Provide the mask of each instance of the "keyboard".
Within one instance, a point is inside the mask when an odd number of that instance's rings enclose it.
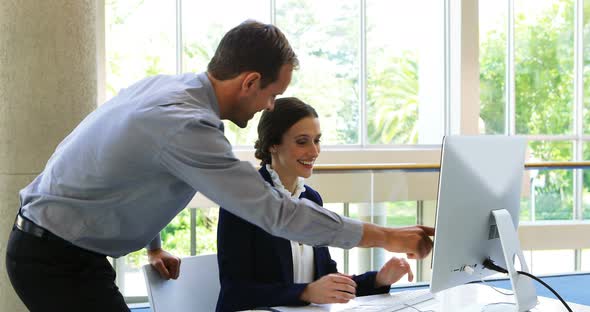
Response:
[[[382,312],[391,312],[398,311],[434,298],[434,295],[427,289],[419,289],[421,290],[404,291],[400,292],[390,293],[389,296],[376,296],[376,297],[366,301],[358,301],[351,307],[338,311],[347,312],[359,311]]]

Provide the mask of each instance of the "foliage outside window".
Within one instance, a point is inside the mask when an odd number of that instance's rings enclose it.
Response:
[[[574,127],[574,75],[574,44],[575,2],[571,0],[561,0],[557,1],[519,0],[514,1],[514,44],[512,50],[514,57],[514,69],[507,68],[507,49],[508,43],[506,2],[484,0],[480,2],[480,21],[486,21],[480,34],[480,104],[481,132],[488,134],[503,134],[507,133],[529,136],[529,160],[544,161],[570,161],[578,159],[574,151],[582,144],[572,140],[577,131]],[[574,216],[574,172],[570,170],[546,170],[533,173],[532,195],[523,202],[520,217],[524,220],[572,220]],[[507,93],[506,77],[514,77],[514,104],[513,121],[508,122],[514,129],[514,133],[506,127],[506,119],[511,117],[506,114]],[[583,186],[585,195],[590,187],[590,180],[585,174]],[[590,6],[584,5],[584,16],[590,14]],[[542,136],[551,137],[551,141],[543,140]],[[584,20],[584,30],[589,26]]]

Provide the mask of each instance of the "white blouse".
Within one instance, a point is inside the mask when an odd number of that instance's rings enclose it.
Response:
[[[302,244],[298,242],[290,241],[292,254],[293,266],[293,277],[294,283],[309,283],[314,281],[314,257],[313,248],[310,246]],[[292,194],[285,188],[281,181],[277,172],[272,169],[267,163],[266,168],[270,175],[274,185],[277,190],[293,198],[298,198],[305,189],[303,181],[304,179],[298,176],[297,186],[294,193]]]

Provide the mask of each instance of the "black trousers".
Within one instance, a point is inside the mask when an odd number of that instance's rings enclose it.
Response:
[[[38,237],[13,228],[8,243],[6,257],[6,267],[11,282],[17,294],[30,311],[111,311],[115,312],[124,311],[130,311],[126,304],[122,295],[115,284],[115,272],[105,256],[75,246],[51,234]]]

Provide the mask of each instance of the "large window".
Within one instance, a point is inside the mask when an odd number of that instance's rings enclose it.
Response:
[[[586,79],[589,41],[587,28],[589,24],[590,1],[560,0],[509,0],[503,1],[479,0],[480,48],[480,132],[487,134],[505,134],[526,136],[529,142],[528,161],[577,161],[589,159],[586,147],[590,138],[586,133],[590,127],[587,110],[586,89],[590,90]],[[527,173],[530,180],[530,197],[523,199],[521,207],[521,220],[528,221],[580,220],[588,217],[590,178],[583,170],[532,170]],[[551,263],[567,263],[572,269],[580,270],[581,251],[532,251],[533,269],[545,273],[555,273],[551,268]]]
[[[162,73],[170,74],[188,71],[203,72],[222,35],[232,27],[247,19],[254,19],[264,22],[274,22],[283,30],[299,57],[301,66],[294,74],[293,81],[286,94],[299,97],[316,108],[321,116],[324,145],[372,146],[414,144],[439,144],[443,135],[444,61],[444,17],[443,2],[436,0],[409,1],[307,0],[207,1],[106,0],[107,100],[122,88],[146,76]],[[244,130],[228,122],[225,133],[235,146],[252,147],[256,136],[257,115]],[[426,12],[421,11],[424,6],[432,8]],[[416,19],[417,14],[424,18]]]
[[[515,134],[531,136],[541,135],[548,136],[571,135],[575,133],[574,120],[574,63],[575,59],[574,44],[575,13],[573,0],[520,0],[500,1],[480,0],[480,49],[481,129],[482,133]]]
[[[529,140],[529,159],[535,161],[565,161],[582,160],[586,158],[585,146],[588,140],[583,129],[588,128],[583,94],[587,87],[580,83],[585,75],[584,51],[588,45],[583,39],[587,32],[586,12],[590,6],[578,7],[575,0],[520,0],[500,1],[480,0],[480,88],[481,92],[480,131],[487,134],[513,134],[526,136]],[[533,185],[533,194],[528,211],[522,212],[529,220],[570,220],[582,217],[582,204],[577,205],[573,197],[575,188],[582,189],[582,182],[575,176],[582,176],[580,171],[535,171],[536,181]],[[583,30],[583,34],[574,32],[577,28]],[[584,183],[584,193],[590,185]]]
[[[443,135],[444,61],[444,15],[443,2],[436,0],[409,1],[305,0],[210,1],[105,0],[107,99],[113,96],[121,89],[145,76],[204,71],[222,35],[232,27],[247,19],[275,23],[283,30],[300,59],[300,67],[294,74],[292,83],[285,95],[299,97],[316,108],[321,118],[324,150],[334,147],[360,148],[439,143]],[[188,255],[215,251],[216,211],[190,206],[162,232],[163,247],[179,255]],[[119,285],[126,297],[145,296],[139,266],[147,262],[143,250],[116,261]],[[356,272],[380,266],[386,254],[376,250],[343,252],[337,249],[331,249],[343,271]],[[235,147],[252,148],[256,135],[258,116],[243,130],[231,123],[226,122],[226,135]],[[406,205],[416,205],[415,201],[404,204],[390,202],[379,205],[389,216],[382,224],[398,224],[410,213],[410,223],[415,222]],[[366,219],[372,212],[365,203],[344,203],[337,199],[329,207],[343,214],[342,205],[346,205],[351,216]],[[422,13],[424,5],[432,9]]]
[[[287,94],[298,97],[315,107],[321,117],[323,143],[330,145],[343,144],[359,144],[361,86],[360,82],[360,19],[359,0],[330,0],[328,1],[276,1],[276,24],[284,31],[300,60],[300,69],[295,73],[292,84],[287,90]]]
[[[175,37],[175,6],[166,5],[167,2],[152,0],[132,0],[126,1],[106,0],[105,16],[106,36],[106,96],[108,100],[123,88],[144,77],[159,74],[174,74],[176,70]]]
[[[444,49],[444,1],[388,1],[368,0],[366,11],[366,94],[366,129],[366,144],[440,144],[443,133],[444,65],[445,60]]]
[[[282,29],[299,57],[300,65],[285,95],[299,97],[317,109],[322,125],[323,155],[330,154],[330,160],[346,163],[404,162],[437,161],[439,154],[432,151],[446,134],[463,133],[463,124],[476,124],[479,134],[525,135],[529,142],[528,161],[565,161],[590,160],[590,101],[586,91],[590,86],[586,79],[590,60],[590,0],[474,0],[479,10],[478,18],[464,22],[457,29],[452,26],[461,16],[461,5],[470,1],[446,0],[286,0],[216,1],[104,0],[106,40],[106,99],[112,97],[121,89],[145,76],[204,71],[222,35],[232,27],[247,19],[273,23]],[[526,173],[528,190],[521,203],[521,221],[570,221],[590,218],[590,173],[580,170],[530,170]],[[333,193],[339,196],[325,200],[328,209],[357,218],[390,226],[407,225],[420,221],[425,211],[433,212],[435,187],[421,194],[422,182],[409,182],[398,176],[381,183],[403,180],[380,199],[378,187],[365,190],[368,197],[352,198],[362,187]],[[164,248],[183,256],[215,251],[215,234],[218,208],[213,205],[190,204],[163,232]],[[554,273],[547,263],[553,261],[568,262],[567,271],[589,267],[589,251],[572,250],[558,251],[536,250],[527,252],[536,273]],[[126,297],[145,296],[139,265],[145,263],[145,251],[139,251],[116,261],[119,285]],[[342,271],[353,273],[372,268],[377,269],[389,254],[376,250],[350,250],[331,249]],[[479,62],[479,100],[454,101],[454,89],[471,88],[470,84],[454,77],[455,73],[474,69],[461,63],[471,55],[460,47],[479,46],[475,63]],[[252,149],[256,136],[257,115],[244,130],[226,122],[226,135],[238,150]],[[321,192],[329,193],[327,184],[312,179],[311,184]],[[461,36],[479,26],[479,37]],[[419,263],[412,262],[413,269],[422,270]],[[351,185],[359,180],[357,176],[351,179]]]

